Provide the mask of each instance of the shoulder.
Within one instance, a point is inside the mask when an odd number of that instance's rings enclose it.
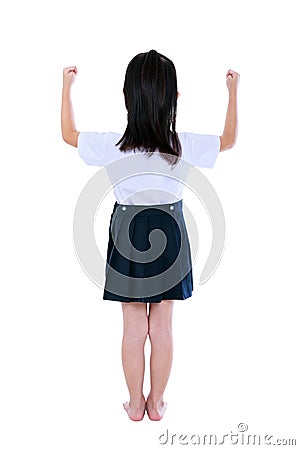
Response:
[[[85,131],[83,132],[79,132],[77,144],[79,154],[82,158],[87,164],[103,166],[108,163],[116,157],[117,151],[119,154],[119,149],[116,143],[121,139],[121,134],[113,132],[99,132]]]
[[[113,132],[99,132],[89,131],[85,131],[83,132],[79,132],[78,139],[78,146],[84,143],[104,144],[108,144],[115,143],[121,138],[121,134]]]
[[[218,144],[220,147],[220,136],[216,135],[208,134],[203,134],[187,132],[178,132],[178,136],[182,144],[190,144],[190,145],[194,144],[201,145],[205,146],[205,145],[209,146]]]
[[[216,135],[208,134],[203,134],[187,132],[179,132],[178,135],[181,144],[182,150],[182,158],[185,159],[194,165],[201,167],[206,167],[211,168],[213,167],[220,150],[220,136]]]

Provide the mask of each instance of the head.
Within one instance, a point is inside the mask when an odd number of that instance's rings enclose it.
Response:
[[[151,153],[157,150],[161,152],[163,157],[171,164],[176,164],[181,154],[181,146],[176,131],[176,123],[177,101],[178,94],[177,89],[177,80],[175,67],[172,61],[154,50],[136,55],[130,62],[127,68],[125,77],[124,88],[125,105],[128,113],[128,122],[127,127],[123,136],[119,142],[121,151],[128,151],[132,149],[139,149]]]

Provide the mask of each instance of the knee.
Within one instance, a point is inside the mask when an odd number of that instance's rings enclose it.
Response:
[[[148,334],[151,341],[157,340],[161,341],[172,338],[172,319],[173,301],[165,301],[160,304],[154,305],[152,309],[150,309],[149,320]]]
[[[148,331],[148,324],[147,311],[144,305],[136,304],[122,304],[123,312],[123,337],[132,341],[137,341],[142,342],[147,339]]]
[[[126,324],[124,328],[124,337],[133,341],[144,342],[145,342],[148,334],[148,322],[146,321],[141,322],[137,321],[135,322],[131,322]]]
[[[170,320],[150,320],[149,323],[149,327],[148,332],[150,341],[163,341],[172,337],[172,324]]]

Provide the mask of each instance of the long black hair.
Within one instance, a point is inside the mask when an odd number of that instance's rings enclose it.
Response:
[[[177,94],[177,79],[175,66],[171,60],[154,50],[148,51],[150,52],[137,54],[130,62],[126,70],[124,86],[123,90],[125,99],[125,104],[127,111],[128,122],[127,127],[122,137],[116,145],[120,145],[119,149],[125,152],[132,149],[136,149],[147,152],[150,156],[152,152],[157,150],[163,155],[161,156],[174,166],[178,161],[182,153],[181,145],[176,130]]]

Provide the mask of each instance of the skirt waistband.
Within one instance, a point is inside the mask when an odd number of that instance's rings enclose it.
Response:
[[[117,202],[114,203],[113,214],[117,210],[121,213],[125,213],[129,211],[133,213],[137,213],[144,216],[161,215],[162,211],[170,213],[182,213],[182,206],[183,200],[181,199],[177,201],[172,203],[159,204],[143,205],[122,204]]]

